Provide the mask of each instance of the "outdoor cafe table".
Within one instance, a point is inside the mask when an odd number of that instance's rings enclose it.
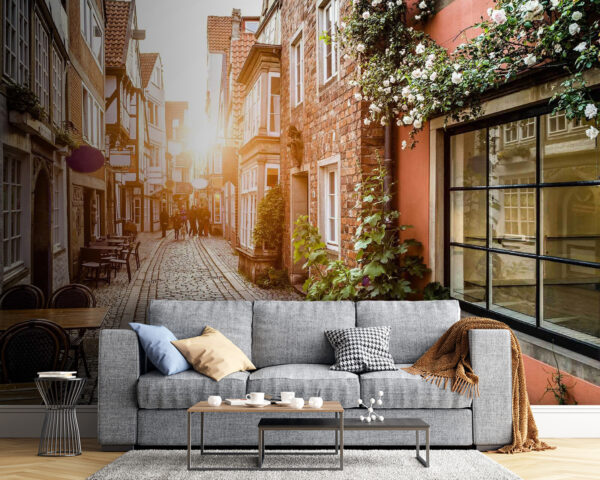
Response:
[[[58,324],[66,330],[79,330],[81,334],[90,329],[96,329],[100,328],[108,311],[107,307],[95,307],[91,308],[60,308],[38,309],[8,310],[0,310],[0,331],[6,330],[15,324],[32,319],[44,319],[52,321]]]

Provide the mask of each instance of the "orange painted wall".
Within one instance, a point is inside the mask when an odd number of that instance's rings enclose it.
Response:
[[[410,129],[406,127],[396,128],[394,137],[396,141],[395,151],[399,153],[396,164],[396,170],[397,206],[400,213],[400,224],[414,226],[403,234],[403,238],[415,238],[423,244],[423,248],[420,253],[427,264],[428,258],[429,242],[429,130],[427,124],[417,136],[418,146],[412,150],[401,150],[401,142],[408,139]],[[427,277],[422,283],[428,282]]]
[[[400,223],[415,226],[404,234],[404,238],[415,238],[423,244],[423,249],[421,253],[427,262],[429,258],[429,187],[429,129],[427,123],[423,130],[416,136],[417,144],[413,150],[401,150],[401,140],[408,140],[409,129],[405,127],[395,128],[395,134],[397,206],[401,214]],[[441,45],[448,49],[452,49],[465,40],[466,36],[473,37],[477,32],[473,30],[460,34],[462,30],[479,21],[481,16],[487,16],[487,8],[493,5],[493,0],[455,0],[436,14],[425,26],[425,31]],[[424,279],[424,284],[429,279]]]
[[[523,355],[524,364],[526,375],[527,387],[530,403],[534,405],[551,405],[557,403],[552,392],[544,394],[550,380],[552,380],[552,375],[557,369],[552,366],[527,356]],[[600,405],[600,387],[581,379],[568,374],[564,374],[563,383],[569,387],[569,392],[577,403],[581,405]]]

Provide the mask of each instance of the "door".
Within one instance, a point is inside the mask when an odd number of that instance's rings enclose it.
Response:
[[[308,179],[308,173],[303,172],[299,174],[292,175],[291,180],[291,209],[290,242],[291,253],[293,262],[293,253],[294,249],[291,240],[291,233],[293,233],[295,226],[294,224],[299,217],[303,215],[308,215],[308,197],[309,199],[308,188],[309,184]],[[290,279],[293,285],[302,284],[307,277],[307,273],[302,267],[304,262],[300,261],[292,264],[291,275]]]

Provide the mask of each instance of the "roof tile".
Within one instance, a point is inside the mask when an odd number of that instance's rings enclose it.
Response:
[[[106,66],[112,67],[124,66],[126,57],[125,51],[127,44],[127,37],[130,14],[130,1],[107,0],[105,3],[106,15],[105,54],[105,60]]]

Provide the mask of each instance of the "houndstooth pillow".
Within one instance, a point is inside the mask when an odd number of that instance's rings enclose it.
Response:
[[[389,340],[391,327],[387,326],[341,329],[325,331],[325,335],[335,351],[336,363],[330,367],[331,370],[344,371],[355,373],[362,373],[372,371],[397,370],[394,364],[394,360],[389,351]]]

